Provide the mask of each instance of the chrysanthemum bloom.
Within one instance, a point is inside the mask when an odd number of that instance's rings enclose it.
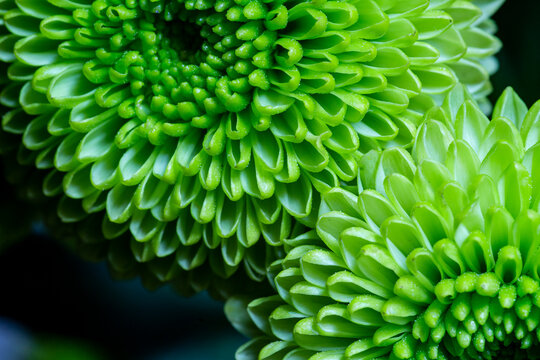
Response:
[[[4,131],[22,135],[20,159],[48,172],[44,185],[46,195],[61,195],[59,213],[65,222],[77,222],[89,214],[106,213],[91,229],[103,228],[106,239],[128,234],[137,261],[147,262],[157,258],[163,268],[191,270],[208,262],[221,276],[230,276],[242,263],[253,279],[265,274],[265,261],[291,232],[295,220],[314,227],[320,194],[341,183],[355,180],[358,172],[356,157],[367,150],[392,145],[410,146],[423,112],[460,80],[480,99],[490,90],[488,72],[494,69],[492,55],[499,47],[489,16],[503,1],[413,0],[298,1],[222,0],[47,0],[1,1],[2,30],[0,57],[4,66],[2,104],[12,109],[3,116]]]
[[[365,171],[359,182],[360,194],[341,189],[332,190],[324,196],[325,205],[317,226],[317,237],[313,232],[289,241],[292,248],[284,259],[275,265],[279,272],[273,281],[279,295],[255,300],[249,304],[248,311],[254,322],[268,336],[255,339],[239,350],[237,358],[337,360],[362,359],[530,359],[539,357],[540,312],[540,101],[529,111],[513,91],[508,88],[498,102],[491,123],[459,88],[451,93],[442,107],[429,113],[416,138],[412,155],[399,148],[369,153],[364,158]],[[233,322],[240,322],[230,311]]]

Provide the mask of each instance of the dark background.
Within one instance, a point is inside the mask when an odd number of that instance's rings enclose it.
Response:
[[[0,254],[0,360],[19,360],[2,353],[2,340],[10,339],[10,344],[20,348],[54,340],[72,342],[88,347],[104,358],[111,359],[141,359],[145,360],[192,359],[233,359],[234,350],[246,340],[236,333],[228,324],[222,313],[222,304],[211,299],[205,293],[185,299],[166,288],[150,293],[143,289],[138,280],[115,282],[110,279],[104,264],[85,263],[37,230],[34,235]],[[494,17],[499,27],[498,36],[505,45],[498,56],[500,64],[499,72],[492,78],[494,89],[491,99],[493,103],[506,86],[512,86],[530,107],[540,96],[540,13],[540,3],[533,0],[521,1],[509,0]],[[24,340],[17,346],[8,335],[13,333],[24,334]],[[18,324],[21,328],[14,328],[12,322]]]
[[[508,86],[512,86],[529,107],[540,98],[540,17],[540,2],[536,0],[508,0],[493,17],[499,28],[497,35],[504,45],[497,57],[499,61],[499,71],[491,78],[494,90],[490,98],[494,104],[499,94]]]
[[[34,235],[8,249],[0,258],[0,278],[2,282],[0,297],[0,339],[2,321],[9,319],[22,325],[33,342],[51,341],[74,342],[78,346],[90,347],[99,359],[161,360],[180,359],[192,360],[233,359],[235,350],[246,340],[229,325],[222,312],[222,303],[214,300],[204,293],[185,299],[167,287],[150,292],[143,288],[139,280],[113,281],[105,264],[85,263],[59,244],[46,236]],[[0,344],[0,360],[23,360],[4,358]],[[77,356],[61,360],[80,360]]]

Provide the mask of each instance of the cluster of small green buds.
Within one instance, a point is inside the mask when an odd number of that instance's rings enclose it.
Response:
[[[439,359],[449,355],[458,358],[462,356],[473,359],[496,359],[502,349],[513,346],[516,351],[521,352],[521,358],[531,358],[534,354],[535,349],[529,354],[527,350],[538,346],[540,313],[540,292],[538,292],[538,281],[524,275],[507,282],[500,281],[509,274],[498,271],[509,264],[508,254],[519,255],[519,250],[509,246],[502,249],[496,267],[496,271],[479,274],[469,272],[463,273],[455,279],[444,279],[437,284],[434,291],[436,298],[431,293],[424,291],[421,284],[413,277],[401,277],[396,283],[394,291],[399,296],[385,302],[381,309],[382,319],[395,325],[379,329],[373,336],[373,345],[377,345],[386,340],[389,334],[393,337],[398,337],[400,333],[407,333],[393,345],[392,352],[396,359]],[[415,316],[414,324],[405,327],[401,326],[405,318]],[[444,346],[447,355],[439,356],[440,344]],[[371,304],[365,303],[364,307],[369,308]],[[428,306],[423,312],[419,309]]]

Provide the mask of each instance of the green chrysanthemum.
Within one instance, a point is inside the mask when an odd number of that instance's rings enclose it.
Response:
[[[288,242],[291,247],[286,257],[275,264],[274,285],[279,295],[257,299],[249,304],[248,311],[256,325],[268,335],[252,341],[239,350],[236,358],[337,360],[368,359],[530,359],[539,357],[540,315],[540,101],[529,111],[513,91],[508,88],[498,102],[491,123],[460,88],[455,88],[441,107],[429,112],[418,133],[412,155],[399,148],[369,153],[362,160],[365,171],[359,182],[360,193],[336,188],[325,195],[316,235],[313,231]],[[229,316],[241,326],[241,321],[229,310]]]
[[[144,263],[158,257],[189,271],[209,261],[216,272],[228,277],[243,263],[252,278],[261,278],[265,272],[265,258],[271,258],[283,238],[290,236],[295,219],[313,227],[320,193],[357,177],[356,157],[370,149],[397,145],[410,146],[422,114],[460,80],[480,99],[490,91],[488,72],[494,69],[492,55],[500,47],[489,17],[503,0],[413,0],[298,1],[220,0],[177,1],[117,0],[1,0],[0,7],[3,20],[0,55],[6,70],[0,103],[13,109],[2,118],[4,131],[20,134],[26,150],[21,150],[18,158],[48,172],[44,185],[46,195],[63,195],[58,213],[67,222],[79,221],[89,214],[96,214],[107,239],[128,232],[135,257]],[[102,225],[99,213],[106,210]]]

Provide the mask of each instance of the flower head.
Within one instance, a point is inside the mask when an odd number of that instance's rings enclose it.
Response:
[[[5,83],[0,102],[11,109],[3,118],[3,131],[22,135],[27,162],[47,171],[43,189],[47,195],[61,195],[59,214],[64,221],[75,222],[93,213],[106,238],[113,239],[127,233],[137,261],[165,258],[187,271],[209,262],[215,272],[227,277],[242,265],[254,279],[264,277],[265,259],[270,259],[283,238],[291,236],[296,221],[313,227],[321,193],[358,176],[357,158],[366,151],[395,145],[410,146],[423,113],[460,80],[479,98],[490,92],[488,72],[493,69],[491,56],[500,46],[488,17],[502,1],[395,1],[356,0],[352,1],[168,0],[53,0],[45,1],[4,1],[1,10],[3,34],[0,41]]]
[[[257,354],[259,359],[441,359],[456,358],[471,359],[520,358],[533,358],[538,355],[540,311],[540,253],[540,101],[529,110],[511,89],[507,89],[497,103],[490,122],[459,86],[450,93],[442,107],[430,111],[416,138],[412,155],[399,148],[369,153],[361,160],[365,168],[357,189],[334,189],[325,195],[316,235],[312,232],[289,241],[288,255],[273,266],[274,285],[279,295],[257,299],[249,304],[248,311],[257,326],[271,336],[255,339],[239,350],[238,359],[250,358],[250,354]]]

